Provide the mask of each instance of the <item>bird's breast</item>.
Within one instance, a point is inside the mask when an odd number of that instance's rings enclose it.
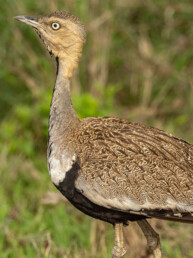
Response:
[[[49,173],[51,177],[51,181],[57,186],[58,185],[65,180],[66,174],[69,170],[70,171],[73,165],[76,160],[76,153],[72,154],[66,150],[59,150],[55,144],[52,144],[48,146],[48,154],[47,158],[48,166]]]

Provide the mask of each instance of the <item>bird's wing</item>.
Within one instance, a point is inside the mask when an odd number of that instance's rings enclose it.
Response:
[[[82,192],[88,199],[97,204],[109,208],[123,211],[144,212],[152,216],[152,211],[156,212],[162,210],[163,214],[168,214],[168,210],[173,213],[193,213],[193,145],[160,130],[123,120],[110,118],[88,118],[82,120],[82,127],[77,138],[77,152],[80,162],[80,172],[76,182],[76,188]]]

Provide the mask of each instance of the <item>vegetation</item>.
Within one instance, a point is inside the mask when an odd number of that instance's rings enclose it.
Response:
[[[12,17],[16,15],[35,15],[46,14],[55,10],[66,10],[78,16],[87,25],[88,37],[79,68],[74,75],[72,82],[73,102],[80,117],[93,116],[117,116],[140,122],[163,129],[193,143],[193,52],[192,39],[193,31],[192,20],[193,6],[191,1],[167,0],[148,1],[132,0],[111,0],[103,1],[89,0],[43,1],[21,0],[4,0],[0,6],[0,25],[1,29],[0,52],[1,65],[0,74],[0,175],[1,179],[0,196],[0,257],[109,257],[113,243],[113,231],[110,225],[92,219],[73,208],[55,189],[50,180],[46,163],[46,146],[49,108],[55,76],[55,62],[51,60],[32,29],[25,25],[14,21]],[[193,257],[193,226],[152,220],[152,224],[161,234],[163,250],[165,257]],[[134,223],[125,231],[127,238],[131,257],[145,256],[145,242]]]

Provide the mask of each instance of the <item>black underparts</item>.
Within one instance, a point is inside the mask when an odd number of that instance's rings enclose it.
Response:
[[[94,218],[102,220],[110,223],[114,225],[114,224],[119,223],[123,223],[127,225],[128,221],[135,221],[140,220],[146,218],[145,216],[135,214],[131,214],[127,212],[123,212],[118,210],[110,209],[103,207],[93,203],[75,188],[75,181],[78,176],[78,171],[80,168],[78,164],[74,163],[72,167],[66,174],[65,180],[55,187],[72,203],[75,207],[84,213]]]

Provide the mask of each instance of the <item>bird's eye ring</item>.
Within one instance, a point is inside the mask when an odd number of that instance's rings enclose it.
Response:
[[[60,24],[56,22],[53,22],[51,25],[53,30],[58,30],[60,28]]]

